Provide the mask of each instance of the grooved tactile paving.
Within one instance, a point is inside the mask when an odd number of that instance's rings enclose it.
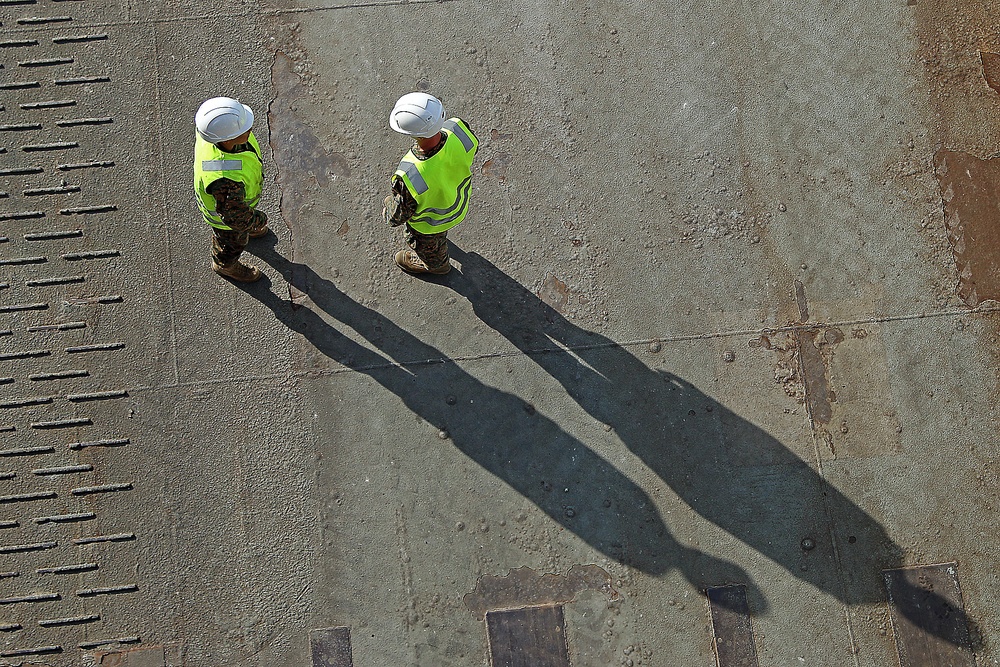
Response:
[[[8,34],[0,43],[0,90],[4,91],[0,133],[5,142],[0,168],[2,242],[0,249],[0,329],[6,334],[0,343],[0,412],[4,416],[0,436],[0,571],[5,572],[0,599],[0,658],[56,665],[80,665],[87,651],[114,649],[142,641],[134,626],[104,602],[113,598],[130,598],[142,589],[138,575],[110,567],[141,539],[136,523],[104,498],[132,493],[134,484],[114,467],[132,436],[108,420],[108,407],[129,396],[126,387],[117,386],[106,369],[114,368],[131,343],[97,324],[128,304],[119,284],[108,281],[104,268],[122,253],[94,236],[94,230],[118,222],[119,204],[102,184],[101,174],[114,175],[114,163],[105,152],[116,118],[102,100],[113,83],[105,68],[116,40],[116,32],[81,29],[75,15],[101,11],[89,0],[0,3],[0,20]]]

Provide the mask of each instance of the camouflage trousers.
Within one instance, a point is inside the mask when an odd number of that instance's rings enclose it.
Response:
[[[232,230],[225,230],[213,227],[212,248],[213,261],[219,266],[230,266],[238,261],[249,242],[249,230],[240,231]]]
[[[237,262],[249,243],[250,238],[249,234],[253,229],[257,229],[267,224],[267,216],[263,212],[254,210],[252,218],[253,227],[241,231],[233,229],[227,230],[212,227],[213,234],[212,241],[212,251],[213,261],[220,266],[229,266]]]
[[[443,232],[429,235],[417,232],[407,224],[404,230],[405,241],[430,270],[439,268],[447,264],[449,259],[447,232]]]

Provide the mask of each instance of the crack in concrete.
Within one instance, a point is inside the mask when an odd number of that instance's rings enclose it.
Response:
[[[294,233],[302,212],[312,206],[310,195],[315,188],[327,188],[332,180],[350,178],[351,172],[347,158],[341,154],[328,151],[310,126],[298,118],[295,112],[296,102],[306,94],[307,85],[297,71],[293,59],[279,49],[274,55],[271,67],[271,78],[275,96],[269,104],[267,113],[270,129],[270,146],[276,169],[275,181],[279,194],[279,209],[290,235],[291,255],[290,259],[294,260],[296,246]],[[289,284],[289,296],[294,308],[300,306],[306,298],[306,293],[295,286],[305,284],[301,279],[294,278]]]

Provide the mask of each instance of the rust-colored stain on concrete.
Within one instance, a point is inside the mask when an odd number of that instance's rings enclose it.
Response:
[[[481,168],[481,173],[485,176],[493,178],[502,181],[506,180],[512,160],[511,154],[497,150],[491,157],[484,162]],[[510,139],[513,135],[512,133],[502,133],[496,129],[492,129],[490,133],[489,144],[491,148],[495,148],[495,144],[502,141]]]
[[[127,650],[98,651],[93,657],[93,663],[102,667],[180,667],[183,661],[183,649],[180,643],[169,643],[164,645],[150,646],[142,646]],[[31,667],[36,663],[25,663],[22,667]],[[39,664],[35,667],[44,667]]]
[[[328,187],[333,180],[351,177],[351,172],[347,158],[343,155],[328,151],[307,121],[299,118],[295,111],[296,101],[307,94],[306,89],[299,76],[295,73],[292,58],[278,51],[272,67],[272,83],[277,96],[272,102],[268,110],[271,146],[278,172],[277,180],[281,193],[281,208],[283,216],[293,225],[298,222],[302,207],[311,201],[310,191]]]
[[[797,332],[799,357],[809,411],[814,427],[820,427],[830,424],[833,414],[833,404],[837,399],[830,385],[828,356],[832,354],[832,348],[844,340],[843,332],[836,328],[818,327]]]
[[[959,295],[966,304],[973,307],[986,300],[1000,300],[1000,159],[981,159],[965,153],[942,148],[935,156],[935,164],[945,209],[945,220],[949,238],[959,272]]]
[[[1000,72],[992,55],[1000,53],[1000,35],[995,28],[995,18],[1000,8],[999,0],[920,0],[916,5],[917,61],[923,65],[927,79],[930,105],[937,117],[936,137],[941,145],[979,155],[990,155],[1000,143],[1000,123],[995,122],[1000,103],[994,84]]]
[[[498,152],[491,158],[486,160],[483,164],[481,170],[482,174],[502,181],[506,179],[511,161],[511,157],[508,153]]]
[[[805,389],[805,394],[810,416],[814,427],[826,426],[831,422],[833,412],[832,403],[836,401],[836,394],[830,389],[829,372],[829,356],[833,347],[844,340],[844,335],[838,328],[817,327],[797,331],[796,336],[800,370]],[[794,289],[800,322],[805,323],[809,320],[808,302],[804,286],[801,282],[795,280]]]
[[[569,300],[569,289],[566,283],[555,276],[550,274],[546,279],[537,295],[542,301],[562,314]]]
[[[484,619],[488,611],[495,609],[506,609],[542,605],[563,604],[571,602],[584,590],[593,590],[603,592],[611,602],[619,597],[612,585],[611,576],[603,569],[595,565],[575,565],[565,575],[541,574],[527,567],[511,570],[506,577],[484,575],[478,582],[475,590],[465,596],[464,601],[467,608],[480,620]]]
[[[1000,54],[982,51],[980,53],[983,69],[983,73],[988,85],[994,90],[1000,92]]]

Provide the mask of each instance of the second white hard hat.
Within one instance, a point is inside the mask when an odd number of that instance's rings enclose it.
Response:
[[[217,143],[233,139],[241,135],[252,127],[254,120],[254,114],[250,108],[236,100],[228,97],[217,97],[205,101],[197,111],[195,120],[198,133],[207,141],[211,143]]]
[[[445,120],[445,110],[441,102],[434,96],[421,92],[414,92],[402,96],[397,102],[390,114],[389,123],[391,128],[396,131],[411,136],[425,138],[434,137],[441,129]]]

